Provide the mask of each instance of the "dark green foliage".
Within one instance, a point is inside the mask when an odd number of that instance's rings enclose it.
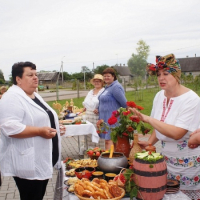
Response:
[[[102,74],[102,72],[107,68],[111,66],[105,65],[100,65],[102,66],[98,66],[93,70],[94,74]]]

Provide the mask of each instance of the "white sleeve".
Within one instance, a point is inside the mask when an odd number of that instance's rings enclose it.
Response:
[[[192,132],[196,130],[199,126],[200,122],[199,112],[200,114],[200,98],[198,97],[194,98],[190,98],[190,96],[185,102],[183,106],[182,104],[180,111],[179,109],[179,114],[176,120],[175,125],[175,126],[180,127]]]
[[[26,127],[22,122],[25,112],[24,113],[24,108],[22,104],[17,97],[12,96],[14,95],[7,95],[9,94],[5,95],[3,99],[1,99],[0,106],[1,113],[0,122],[1,133],[7,136],[12,135],[18,134],[22,132]]]
[[[93,96],[92,92],[94,91],[92,90],[90,90],[87,95],[82,104],[83,104],[84,107],[89,110],[94,110],[94,102],[92,100]]]

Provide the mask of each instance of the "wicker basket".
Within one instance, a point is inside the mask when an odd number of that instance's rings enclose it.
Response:
[[[105,200],[119,200],[123,198],[125,194],[125,190],[123,188],[119,188],[123,191],[121,196],[115,198],[109,199],[102,199]],[[91,198],[88,198],[80,196],[79,195],[75,193],[76,196],[81,200],[91,200]],[[102,200],[100,199],[96,199],[97,200]],[[93,200],[93,199],[92,198],[92,200]],[[94,200],[95,200],[95,199],[94,199]]]

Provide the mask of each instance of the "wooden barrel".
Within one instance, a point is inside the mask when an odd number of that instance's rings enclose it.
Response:
[[[135,159],[133,162],[133,166],[135,177],[135,183],[138,185],[139,189],[137,199],[146,200],[158,200],[162,199],[166,191],[167,185],[167,167],[163,157],[162,158],[154,163],[150,163],[146,161],[139,159]]]

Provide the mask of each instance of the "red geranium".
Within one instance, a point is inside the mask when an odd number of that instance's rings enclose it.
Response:
[[[131,113],[129,110],[122,113],[124,114],[122,115],[126,116],[130,114]]]
[[[145,109],[141,106],[137,105],[136,107],[138,110],[142,110]]]
[[[117,122],[117,118],[115,116],[111,116],[108,120],[108,124],[111,125],[115,124]]]
[[[118,117],[120,113],[117,111],[113,111],[112,114],[112,116]]]
[[[123,134],[121,135],[128,136],[128,134],[124,132],[125,133],[121,133]]]
[[[128,107],[136,108],[137,104],[136,106],[135,102],[131,101],[129,101],[126,103]]]
[[[147,128],[143,122],[141,121],[140,121],[139,117],[135,116],[130,110],[127,110],[127,108],[123,108],[121,106],[118,110],[114,111],[113,111],[111,116],[108,120],[107,124],[111,126],[108,127],[108,129],[110,133],[111,139],[115,144],[116,142],[118,137],[126,136],[131,140],[135,139],[134,138],[134,134],[136,131],[144,134],[144,132]],[[127,101],[127,106],[134,108],[138,110],[140,109],[141,110],[144,108],[140,106],[139,106],[134,102],[133,101],[129,101],[128,103]]]
[[[149,131],[150,133],[150,129],[145,129],[144,132],[146,135]]]
[[[129,132],[135,131],[134,130],[130,125],[127,129],[128,133]]]
[[[138,123],[140,122],[140,120],[138,116],[134,116],[134,115],[130,117],[131,121]]]

